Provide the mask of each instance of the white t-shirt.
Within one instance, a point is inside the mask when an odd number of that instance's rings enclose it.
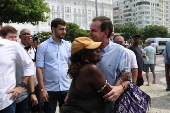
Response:
[[[138,68],[136,57],[135,53],[131,50],[126,48],[127,51],[130,58],[130,63],[131,69],[136,68]]]
[[[35,59],[35,57],[36,49],[31,47],[32,48],[27,51],[25,50],[31,59]],[[34,85],[35,87],[38,83],[36,75],[36,65],[34,61],[35,70],[34,68],[35,75],[34,73]],[[25,47],[20,41],[20,45],[24,48]]]
[[[34,64],[25,51],[18,43],[13,41],[8,41],[10,40],[0,38],[0,53],[1,51],[0,58],[0,110],[1,110],[7,107],[13,103],[13,100],[9,100],[10,96],[11,98],[12,93],[8,94],[6,94],[6,92],[12,89],[16,86],[16,74],[15,76],[16,70],[16,62],[19,62],[24,68],[24,72],[23,76],[30,76],[34,74],[33,69],[34,71]]]
[[[157,45],[156,43],[151,43],[150,47],[151,45],[154,49],[155,48],[156,51]]]

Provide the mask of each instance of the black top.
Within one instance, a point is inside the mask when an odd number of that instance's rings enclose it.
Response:
[[[69,96],[67,102],[62,106],[60,113],[104,113],[104,98],[103,100],[102,95],[95,90],[93,90],[89,92],[83,92],[76,89],[73,80],[69,91]]]
[[[136,46],[133,45],[129,47],[129,49],[133,51],[135,53],[138,67],[138,72],[142,72],[143,70],[143,57],[142,50],[137,46]]]

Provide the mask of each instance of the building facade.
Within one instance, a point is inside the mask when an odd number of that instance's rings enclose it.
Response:
[[[37,32],[46,31],[51,31],[50,25],[52,20],[55,18],[61,18],[65,20],[66,22],[70,22],[75,23],[79,25],[81,29],[88,30],[92,19],[97,16],[106,16],[112,19],[113,21],[113,5],[112,7],[113,0],[49,0],[44,1],[48,3],[48,7],[52,10],[50,12],[46,14],[50,18],[46,21],[48,22],[39,22],[39,25],[35,26],[34,26],[30,24],[19,24],[13,23],[3,24],[6,25],[11,25],[13,26],[19,31],[24,28],[26,28],[30,29],[33,34]],[[96,12],[96,1],[97,1],[97,15]]]
[[[128,25],[129,23],[133,23],[139,28],[143,28],[148,25],[157,25],[164,26],[169,29],[168,30],[170,33],[169,17],[170,19],[169,13],[170,5],[169,0],[114,0],[113,5],[113,24],[116,25]]]

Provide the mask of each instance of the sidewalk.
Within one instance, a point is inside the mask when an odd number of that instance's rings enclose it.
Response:
[[[157,84],[151,84],[149,85],[151,86],[146,86],[146,79],[144,71],[143,73],[143,77],[145,81],[144,85],[140,87],[141,89],[149,95],[150,95],[151,99],[151,107],[147,113],[170,113],[170,91],[168,92],[165,90],[166,88],[165,74],[164,71],[164,65],[163,63],[161,64],[156,65],[156,72],[157,80]],[[152,76],[150,72],[150,82],[152,83]]]

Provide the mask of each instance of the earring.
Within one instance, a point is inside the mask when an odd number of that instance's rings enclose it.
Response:
[[[91,63],[86,59],[85,62],[87,63]]]

